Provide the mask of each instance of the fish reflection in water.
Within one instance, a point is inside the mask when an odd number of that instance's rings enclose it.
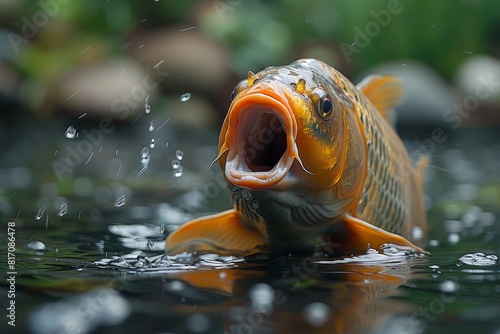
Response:
[[[412,313],[412,305],[404,301],[391,297],[398,294],[398,287],[408,282],[411,277],[410,261],[419,261],[405,256],[384,255],[374,251],[358,257],[339,260],[328,260],[322,261],[310,259],[285,258],[247,259],[250,263],[242,263],[231,268],[226,268],[216,261],[203,263],[203,268],[169,274],[165,286],[168,294],[186,296],[175,303],[170,302],[174,313],[189,314],[193,313],[222,314],[225,331],[231,333],[352,333],[365,332],[377,329],[391,316]],[[196,298],[197,293],[201,296],[207,293],[212,297]]]
[[[386,255],[370,250],[368,254],[344,259],[322,260],[310,258],[270,257],[251,257],[247,258],[223,257],[208,254],[195,258],[183,255],[166,259],[166,254],[146,257],[135,252],[115,259],[108,258],[85,265],[84,270],[93,277],[97,272],[106,273],[107,279],[94,279],[68,278],[63,282],[59,279],[29,288],[30,292],[71,293],[81,293],[41,308],[32,314],[30,324],[35,333],[41,333],[40,328],[60,329],[65,326],[65,319],[70,319],[81,306],[81,300],[97,300],[94,296],[102,291],[118,296],[122,289],[127,295],[126,309],[143,314],[147,322],[162,321],[164,329],[185,332],[228,333],[363,333],[377,331],[393,316],[413,314],[415,308],[408,302],[394,297],[401,293],[398,287],[408,283],[411,278],[411,267],[422,259],[399,254]],[[85,325],[89,328],[95,328],[107,322],[97,317]],[[128,311],[120,322],[129,323],[132,312]],[[99,307],[107,307],[111,313],[112,306],[99,300]],[[60,319],[54,324],[41,320],[47,318]],[[61,313],[61,305],[65,305],[64,312],[65,318]],[[113,278],[109,279],[109,273],[114,273]],[[201,322],[192,324],[197,319]]]

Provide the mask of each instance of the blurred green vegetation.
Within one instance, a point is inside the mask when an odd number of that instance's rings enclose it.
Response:
[[[70,39],[58,46],[70,48],[79,39],[83,40],[91,38],[101,40],[104,51],[113,54],[120,53],[124,44],[139,30],[173,26],[181,30],[193,26],[224,44],[230,52],[233,68],[239,76],[251,69],[259,69],[270,64],[280,64],[288,62],[298,56],[315,55],[355,75],[379,63],[393,59],[413,58],[425,62],[447,78],[452,77],[458,65],[471,54],[495,54],[500,48],[500,2],[495,0],[425,0],[419,1],[397,0],[304,1],[295,0],[255,1],[234,0],[184,1],[149,0],[145,1],[107,1],[103,0],[73,1],[44,0],[38,1],[23,1],[1,0],[0,5],[0,24],[20,34],[24,24],[23,17],[32,22],[34,15],[44,9],[42,3],[53,10],[57,19],[66,23],[60,35],[71,32]],[[390,22],[357,53],[352,54],[352,63],[347,62],[340,48],[341,42],[352,46],[359,30],[364,31],[370,21],[375,21],[374,14],[386,9],[395,3],[401,11],[390,16]],[[25,57],[12,57],[17,66],[28,75],[42,74],[50,60],[29,49]],[[41,48],[39,36],[36,41],[30,41],[28,48]],[[57,33],[52,30],[50,38],[57,39]],[[47,42],[42,50],[47,51]]]

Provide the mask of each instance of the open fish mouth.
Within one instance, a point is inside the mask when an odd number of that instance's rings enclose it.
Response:
[[[296,143],[297,126],[293,111],[282,94],[267,94],[258,92],[246,95],[234,102],[229,111],[229,124],[225,139],[219,154],[228,151],[225,168],[225,174],[228,181],[237,186],[252,189],[263,189],[273,186],[286,176],[293,164],[294,160],[300,160]]]
[[[287,150],[287,142],[286,133],[284,129],[282,121],[277,117],[275,112],[264,109],[258,109],[248,113],[246,118],[251,118],[243,122],[241,131],[243,142],[243,155],[241,163],[242,170],[250,172],[268,172],[275,168],[279,167],[278,164]]]

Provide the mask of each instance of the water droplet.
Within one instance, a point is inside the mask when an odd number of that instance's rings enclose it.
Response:
[[[151,120],[149,128],[149,132],[153,132],[155,129],[155,125],[153,120]]]
[[[37,220],[39,220],[43,217],[45,209],[49,206],[49,202],[48,202],[45,204],[40,208],[35,216],[36,221]]]
[[[224,272],[220,272],[219,277],[221,279],[225,279],[227,276],[228,275]]]
[[[459,287],[459,284],[455,282],[450,280],[448,280],[441,282],[439,285],[439,289],[444,292],[451,293],[458,291]]]
[[[146,257],[142,255],[138,255],[137,258],[137,260],[135,264],[135,267],[141,268],[145,267],[149,267],[150,262],[149,261]]]
[[[181,150],[176,150],[175,155],[176,153],[176,159],[180,160],[179,161],[183,159],[183,151]]]
[[[130,267],[130,265],[126,260],[121,257],[119,257],[109,262],[110,265],[120,267]]]
[[[151,149],[154,149],[156,144],[155,141],[155,139],[151,139],[151,142],[149,146]]]
[[[328,320],[330,316],[330,308],[326,304],[319,302],[316,302],[309,304],[304,308],[303,312],[306,318],[311,325],[315,327],[320,327],[324,325]]]
[[[173,169],[174,169],[174,170],[179,168],[181,165],[180,166],[180,161],[177,159],[173,159],[171,164]]]
[[[252,309],[257,312],[262,313],[271,313],[273,310],[274,292],[273,288],[269,285],[265,283],[258,283],[254,285],[250,288],[249,296],[251,301]]]
[[[118,197],[115,202],[114,206],[117,207],[121,207],[125,205],[126,203],[126,195],[122,195]]]
[[[145,105],[145,113],[148,114],[151,112],[151,106],[150,104],[146,102]]]
[[[71,126],[69,126],[66,131],[65,133],[65,137],[69,139],[74,139],[77,135],[77,131],[75,127]]]
[[[174,177],[178,177],[177,178],[182,176],[183,174],[183,168],[184,167],[180,166],[178,168],[173,171],[173,172]]]
[[[40,241],[33,241],[35,242],[31,242],[26,245],[27,248],[32,250],[39,251],[45,250],[46,247],[44,243]]]
[[[437,265],[430,265],[429,268],[434,270],[439,269],[439,266]]]
[[[151,251],[154,245],[154,241],[152,239],[148,239],[147,244],[147,246]]]
[[[186,93],[182,95],[181,94],[180,100],[181,102],[185,102],[189,100],[191,97],[191,93]]]
[[[58,216],[61,217],[62,217],[67,214],[68,210],[68,207],[67,202],[62,202],[60,207],[57,213]]]
[[[459,260],[464,264],[478,266],[486,266],[495,265],[498,259],[499,258],[495,255],[486,255],[483,253],[475,253],[471,254],[467,254],[462,256]]]
[[[168,258],[168,255],[164,254],[166,255],[161,256],[156,263],[155,263],[157,267],[167,267],[172,265],[172,264]]]
[[[144,147],[141,152],[141,163],[143,166],[147,166],[149,164],[150,158],[150,153],[148,148],[146,147]]]

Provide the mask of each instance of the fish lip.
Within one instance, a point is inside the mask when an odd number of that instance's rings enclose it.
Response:
[[[260,190],[274,186],[279,182],[285,178],[294,163],[294,159],[298,157],[297,147],[295,141],[297,133],[297,126],[293,111],[289,105],[285,96],[281,93],[274,90],[266,90],[266,93],[258,92],[253,92],[242,97],[233,103],[230,108],[228,115],[235,115],[235,121],[234,135],[228,146],[228,153],[225,166],[225,175],[228,181],[234,185],[244,188],[256,190]],[[261,116],[269,114],[277,118],[280,122],[286,137],[286,148],[280,158],[274,166],[268,170],[262,171],[252,171],[249,167],[247,161],[248,157],[245,147],[245,132],[252,125],[248,125],[252,120],[257,122]],[[255,149],[259,149],[256,145]]]

